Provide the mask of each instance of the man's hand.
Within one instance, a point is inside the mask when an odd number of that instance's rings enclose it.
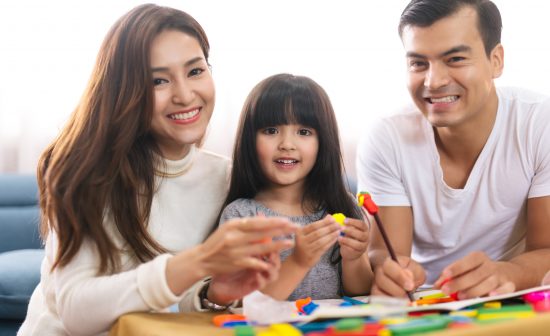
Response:
[[[375,269],[375,281],[371,291],[371,295],[382,295],[396,297],[406,297],[407,295],[406,291],[412,291],[424,283],[426,278],[425,271],[419,263],[408,257],[402,256],[397,257],[399,263],[397,263],[388,257],[380,266]]]
[[[488,295],[490,296],[514,292],[516,287],[514,283],[509,280],[504,271],[506,262],[498,262],[492,261],[484,252],[474,252],[444,268],[439,279],[434,284],[435,288],[440,288],[442,292],[448,295],[456,293],[459,299],[466,299],[479,297]]]

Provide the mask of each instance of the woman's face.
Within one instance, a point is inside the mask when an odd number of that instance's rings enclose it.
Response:
[[[159,34],[153,41],[151,51],[151,66],[154,84],[154,97],[155,101],[152,122],[152,133],[164,157],[173,160],[181,159],[188,153],[191,145],[198,142],[204,135],[213,111],[215,99],[215,88],[210,71],[199,42],[192,36],[177,30],[166,30]]]

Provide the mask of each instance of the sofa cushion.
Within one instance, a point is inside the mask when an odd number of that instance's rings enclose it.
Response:
[[[13,250],[24,249],[37,249],[42,247],[39,235],[39,224],[38,191],[36,179],[35,175],[0,174],[0,253]]]
[[[42,248],[42,244],[39,233],[39,207],[35,205],[33,206],[17,206],[0,207],[0,232],[3,232],[0,236],[0,253],[13,250],[26,249],[37,249]]]
[[[32,293],[40,280],[40,273],[41,263],[44,256],[44,249],[27,249],[25,250],[19,250],[0,253],[0,319],[17,319],[21,320],[25,318],[27,311],[27,307]]]

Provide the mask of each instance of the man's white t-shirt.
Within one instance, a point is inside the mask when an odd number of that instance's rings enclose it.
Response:
[[[412,206],[414,226],[412,258],[422,264],[427,273],[427,283],[431,284],[438,278],[443,268],[473,251],[483,251],[494,260],[507,260],[524,251],[526,230],[526,200],[530,198],[550,195],[550,98],[517,88],[498,88],[497,92],[498,98],[498,111],[493,129],[469,176],[463,189],[451,189],[444,181],[438,152],[435,144],[433,127],[416,108],[411,106],[398,114],[381,120],[361,139],[357,153],[358,190],[370,192],[375,202],[380,206]]]

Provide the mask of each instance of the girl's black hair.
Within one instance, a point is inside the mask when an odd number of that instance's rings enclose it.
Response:
[[[345,177],[337,123],[331,102],[323,88],[310,78],[288,74],[278,74],[265,79],[255,86],[247,98],[242,110],[233,153],[233,164],[229,192],[223,208],[239,198],[254,198],[269,182],[261,170],[256,151],[256,135],[258,130],[271,126],[298,124],[316,129],[319,145],[317,157],[314,166],[306,178],[302,204],[304,211],[310,213],[321,210],[331,214],[340,212],[349,217],[360,219],[362,215],[352,196],[348,192],[344,183]],[[341,257],[338,244],[335,244],[331,252],[330,261],[338,268],[340,295],[344,294],[342,279]]]
[[[322,87],[308,77],[288,74],[277,74],[265,79],[255,86],[247,98],[242,110],[233,153],[233,165],[229,192],[224,207],[239,198],[252,198],[268,184],[267,180],[260,167],[256,150],[256,135],[258,130],[270,126],[298,124],[315,129],[318,135],[319,147],[316,162],[306,179],[302,205],[307,213],[323,209],[330,214],[340,212],[351,218],[361,218],[361,213],[354,200],[349,194],[344,183],[345,177],[337,123],[332,105],[328,96]]]

